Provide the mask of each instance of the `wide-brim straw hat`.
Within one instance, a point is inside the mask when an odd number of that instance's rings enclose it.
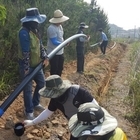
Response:
[[[69,80],[62,80],[60,76],[56,75],[52,75],[50,76],[45,80],[46,82],[46,86],[43,88],[39,90],[39,94],[44,97],[49,98],[57,98],[64,94],[67,89],[71,87],[72,84],[71,83]]]
[[[49,20],[50,23],[62,23],[70,19],[68,18],[70,17],[68,17],[64,15],[63,16],[62,10],[61,12],[58,8],[58,10],[54,11],[54,17]]]
[[[46,15],[42,14],[39,13],[38,8],[29,8],[27,9],[26,10],[26,16],[24,17],[20,20],[22,23],[27,22],[33,21],[39,23],[39,24],[44,22],[46,19],[47,18]]]
[[[78,116],[79,118],[78,113],[72,116],[69,121],[68,125],[71,133],[74,137],[91,136],[102,136],[109,133],[110,132],[116,129],[118,124],[116,118],[115,118],[108,113],[104,108],[97,105],[93,103],[84,103],[78,108],[78,112],[82,113],[81,114],[81,117],[85,117],[83,119],[87,120],[89,119],[90,121],[91,122],[86,124],[82,122],[84,121],[79,121]],[[84,112],[86,116],[84,116],[83,112]],[[88,112],[90,113],[87,113]],[[91,121],[92,120],[94,121]]]

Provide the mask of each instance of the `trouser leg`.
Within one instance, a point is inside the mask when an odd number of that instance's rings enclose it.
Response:
[[[64,60],[64,56],[62,55],[55,55],[50,61],[50,75],[56,74],[60,76],[61,76],[63,68]]]
[[[23,97],[25,109],[26,113],[32,113],[33,111],[32,95],[32,81],[33,80],[29,81],[23,89]],[[25,76],[24,73],[25,73],[24,70],[24,62],[21,60],[19,60],[19,70],[21,78],[21,80],[23,80]],[[30,69],[31,71],[33,70],[31,69]]]
[[[42,69],[35,75],[34,80],[36,83],[36,85],[33,96],[33,103],[34,107],[38,105],[40,101],[40,97],[39,90],[45,86],[45,77]]]
[[[63,55],[59,55],[59,59],[58,57],[59,61],[58,64],[57,75],[61,76],[63,70],[64,60],[64,56]]]
[[[84,71],[84,56],[81,54],[77,54],[77,72]]]

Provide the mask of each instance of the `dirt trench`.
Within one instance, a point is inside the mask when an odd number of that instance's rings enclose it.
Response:
[[[117,43],[117,44],[112,43],[108,46],[106,55],[101,55],[100,50],[96,51],[94,50],[88,53],[85,57],[85,70],[84,74],[80,74],[76,73],[76,61],[72,61],[65,64],[62,76],[63,79],[69,79],[72,83],[79,84],[84,87],[88,89],[91,93],[102,106],[109,110],[109,112],[117,118],[119,126],[123,128],[126,133],[129,133],[128,136],[130,140],[137,140],[136,134],[133,125],[124,118],[124,112],[125,114],[128,108],[123,101],[127,94],[128,89],[128,85],[126,87],[127,82],[127,74],[129,73],[129,69],[125,69],[124,74],[120,65],[124,66],[124,63],[122,64],[123,59],[125,58],[127,63],[127,68],[129,68],[130,64],[128,61],[129,58],[125,56],[129,50],[129,46],[126,44],[121,44]],[[21,140],[69,140],[69,131],[67,125],[67,121],[60,111],[56,111],[52,116],[52,117],[35,126],[30,126],[32,127],[26,128],[24,135],[20,139]],[[22,92],[17,98],[11,105],[0,119],[0,140],[19,140],[19,138],[20,137],[15,136],[13,129],[14,123],[23,121],[25,118],[23,112],[23,97]],[[120,83],[123,78],[125,84],[123,87],[124,90],[126,88],[124,96],[118,96],[121,98],[117,98],[118,93],[121,94],[120,89],[121,85],[115,83]],[[45,106],[47,106],[49,99],[41,98],[41,103]],[[46,76],[48,76],[50,72],[46,71]],[[36,116],[41,112],[35,112]],[[112,90],[116,90],[112,94]],[[131,131],[132,135],[128,132]],[[125,112],[123,110],[125,107]],[[3,101],[0,102],[1,104]],[[111,97],[110,94],[108,94],[111,93]],[[121,105],[120,103],[121,100]]]

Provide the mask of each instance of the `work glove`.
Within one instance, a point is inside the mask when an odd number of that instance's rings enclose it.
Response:
[[[32,121],[34,120],[24,120],[24,122],[23,122],[25,127],[31,126],[36,124]]]

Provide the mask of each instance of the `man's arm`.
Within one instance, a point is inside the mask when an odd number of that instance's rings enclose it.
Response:
[[[55,38],[50,38],[51,41],[53,45],[57,46],[61,44],[62,43],[58,41],[57,38],[58,37],[53,37]]]
[[[30,39],[28,31],[27,31],[23,29],[21,31],[20,29],[19,36],[19,40],[21,48],[23,58],[24,68],[25,75],[29,73],[30,63]]]
[[[40,115],[33,120],[25,120],[24,123],[25,127],[35,125],[43,121],[44,120],[49,118],[53,113],[53,112],[48,109],[45,109]]]

